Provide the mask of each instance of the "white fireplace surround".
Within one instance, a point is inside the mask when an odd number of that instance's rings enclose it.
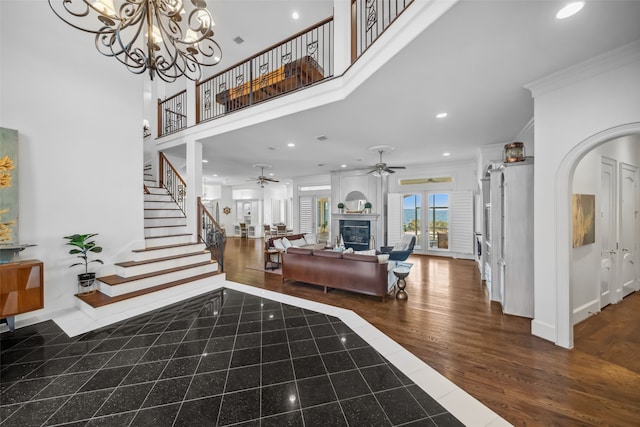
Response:
[[[331,218],[332,221],[331,228],[333,234],[331,243],[334,243],[339,232],[339,220],[359,220],[370,221],[370,231],[373,238],[375,249],[379,248],[382,243],[381,239],[382,237],[381,222],[379,225],[379,220],[380,214],[370,213],[372,214],[356,213],[332,213]]]

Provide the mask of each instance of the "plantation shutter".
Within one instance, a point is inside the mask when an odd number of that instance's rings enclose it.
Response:
[[[299,233],[307,233],[312,234],[314,233],[313,220],[313,196],[301,196],[299,200]]]
[[[474,235],[473,228],[473,194],[469,191],[455,192],[451,194],[450,201],[450,215],[449,248],[452,252],[456,252],[464,254],[473,254]]]
[[[399,242],[403,234],[402,221],[402,194],[398,193],[388,193],[387,232],[387,246],[392,246]],[[385,244],[382,241],[381,246]]]

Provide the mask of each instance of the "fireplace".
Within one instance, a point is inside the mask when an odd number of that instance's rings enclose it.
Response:
[[[339,220],[339,230],[344,242],[345,248],[351,248],[355,251],[365,250],[369,249],[371,233],[371,222],[368,220]]]

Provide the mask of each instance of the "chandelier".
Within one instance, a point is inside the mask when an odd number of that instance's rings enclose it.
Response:
[[[204,0],[48,0],[52,10],[59,18],[76,29],[95,34],[95,44],[98,51],[106,56],[114,57],[135,74],[140,74],[148,70],[151,80],[156,76],[169,83],[182,76],[195,81],[201,78],[201,66],[211,66],[221,62],[221,47],[214,41],[212,28],[215,24]]]

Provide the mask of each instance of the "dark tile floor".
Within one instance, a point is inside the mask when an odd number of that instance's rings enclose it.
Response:
[[[102,426],[227,426],[457,426],[462,424],[337,318],[251,295],[227,289],[188,300],[75,337],[69,338],[52,320],[1,335],[0,420],[2,426],[79,425]]]

